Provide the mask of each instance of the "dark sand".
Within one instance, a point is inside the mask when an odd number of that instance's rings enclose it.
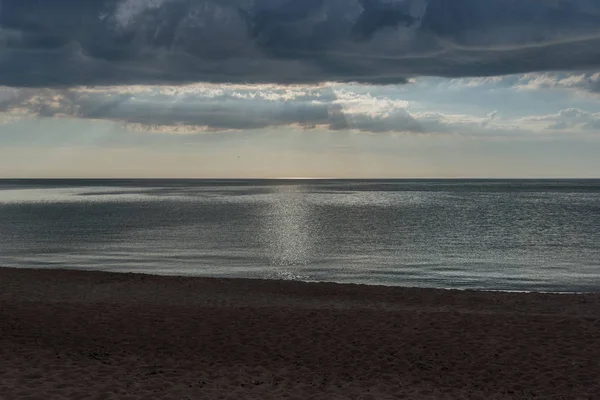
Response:
[[[0,399],[399,399],[600,399],[600,295],[517,294],[413,289],[349,285],[172,277],[51,270],[0,269]]]

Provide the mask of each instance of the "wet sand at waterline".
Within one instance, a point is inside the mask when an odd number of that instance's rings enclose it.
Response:
[[[600,399],[600,295],[481,292],[259,280],[176,277],[63,270],[0,269],[0,399],[429,399]]]

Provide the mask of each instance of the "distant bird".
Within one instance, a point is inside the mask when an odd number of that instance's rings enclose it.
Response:
[[[407,13],[403,4],[385,2],[383,3],[378,0],[358,0],[362,7],[363,11],[352,29],[352,34],[362,39],[369,39],[377,31],[387,27],[397,27],[401,25],[409,27],[416,23],[420,20]]]

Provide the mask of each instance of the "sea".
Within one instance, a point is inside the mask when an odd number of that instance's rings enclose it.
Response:
[[[512,291],[569,292],[600,292],[600,180],[167,180],[78,180],[0,180],[0,266],[94,270],[170,275],[297,280],[416,287]]]

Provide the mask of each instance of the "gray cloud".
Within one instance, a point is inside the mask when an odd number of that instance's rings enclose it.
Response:
[[[316,83],[326,81],[354,81],[374,84],[405,83],[407,77],[429,75],[453,77],[468,76],[488,76],[547,70],[576,70],[600,68],[600,4],[595,0],[317,0],[69,0],[38,1],[29,0],[0,0],[0,85],[19,87],[62,87],[78,85],[170,84],[197,82],[262,83]]]
[[[508,138],[528,137],[546,133],[571,135],[581,133],[595,134],[600,132],[600,113],[594,113],[591,103],[588,111],[570,107],[554,114],[540,112],[524,117],[505,115],[503,111],[479,109],[462,113],[423,108],[422,103],[403,100],[401,93],[411,91],[408,87],[396,88],[395,95],[372,94],[365,90],[369,86],[333,84],[315,86],[194,84],[185,86],[129,86],[62,88],[0,88],[0,125],[19,123],[24,120],[37,120],[45,118],[61,118],[102,121],[119,124],[131,131],[143,133],[186,134],[233,132],[292,128],[297,129],[327,131],[348,131],[373,134],[451,135],[467,137]]]
[[[229,92],[217,89],[200,89],[187,93],[166,93],[156,90],[138,92],[134,91],[123,91],[116,88],[90,91],[85,90],[25,89],[17,92],[9,99],[0,104],[0,111],[12,116],[33,117],[67,117],[116,121],[128,124],[135,124],[151,127],[162,127],[167,130],[171,127],[187,127],[192,131],[213,131],[254,129],[290,125],[297,125],[303,127],[312,127],[316,125],[328,125],[330,121],[329,105],[320,102],[316,103],[307,100],[310,94],[285,101],[284,93],[271,93],[273,100],[269,99],[269,94],[244,91]]]
[[[472,135],[497,134],[501,131],[494,124],[495,113],[479,117],[412,111],[408,102],[383,96],[375,96],[354,91],[351,86],[340,88],[328,86],[300,87],[228,85],[203,84],[183,87],[151,86],[62,89],[0,89],[0,121],[12,121],[22,119],[60,117],[117,122],[138,131],[185,133],[214,132],[292,127],[304,129],[348,130],[369,133],[451,134]]]

